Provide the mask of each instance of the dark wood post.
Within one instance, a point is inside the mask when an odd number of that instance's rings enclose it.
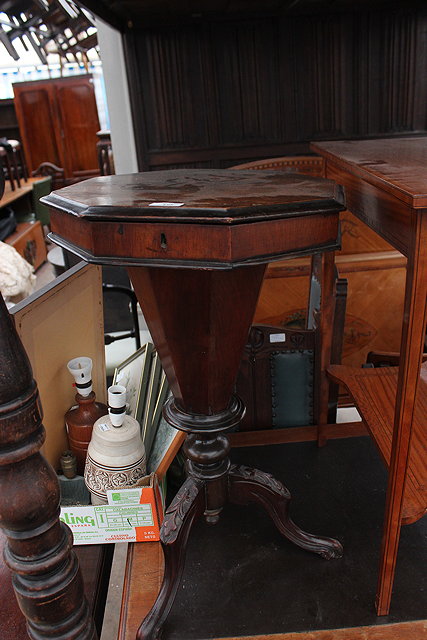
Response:
[[[59,486],[55,471],[39,452],[45,438],[40,401],[29,361],[3,300],[0,294],[0,524],[8,540],[5,550],[5,561],[13,573],[13,585],[20,608],[26,617],[29,637],[35,640],[49,639],[96,640],[97,636],[83,592],[83,585],[77,559],[72,549],[72,534],[68,527],[59,520]]]

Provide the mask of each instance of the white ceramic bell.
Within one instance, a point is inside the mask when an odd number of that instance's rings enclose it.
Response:
[[[92,505],[107,504],[106,490],[135,484],[140,478],[146,475],[146,458],[144,445],[141,438],[140,426],[137,420],[125,414],[126,389],[118,384],[108,389],[109,415],[104,416],[96,421],[93,428],[92,437],[88,449],[84,476],[86,485],[91,493]]]
[[[67,363],[67,368],[75,380],[75,384],[77,391],[80,395],[85,397],[89,396],[92,391],[92,360],[88,357],[78,357],[71,360]]]

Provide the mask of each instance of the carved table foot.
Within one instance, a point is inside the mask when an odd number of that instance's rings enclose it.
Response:
[[[295,544],[306,550],[317,553],[326,559],[339,558],[343,555],[342,545],[335,539],[313,535],[302,530],[292,521],[288,514],[290,499],[290,493],[283,484],[267,473],[241,465],[232,465],[229,476],[229,496],[230,502],[245,505],[253,502],[262,506],[270,516],[282,535]]]
[[[157,598],[152,608],[140,626],[137,633],[137,640],[159,640],[161,633],[161,629],[171,609],[183,572],[187,542],[194,521],[203,514],[205,507],[205,490],[203,482],[189,477],[184,483],[166,511],[164,521],[161,528],[160,537],[164,554],[164,575],[162,585]]]

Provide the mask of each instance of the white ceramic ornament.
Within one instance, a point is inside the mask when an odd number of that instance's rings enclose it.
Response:
[[[84,476],[86,485],[91,493],[92,504],[98,505],[107,503],[106,491],[112,489],[135,484],[142,477],[146,476],[146,458],[144,445],[141,438],[140,426],[137,420],[125,414],[126,389],[120,385],[115,385],[108,389],[108,395],[109,415],[104,416],[96,421],[93,428],[92,437],[88,449]]]
[[[92,360],[88,357],[78,357],[71,360],[67,363],[67,368],[75,380],[76,391],[82,396],[86,397],[89,396],[92,391],[92,379],[91,375],[92,371]]]

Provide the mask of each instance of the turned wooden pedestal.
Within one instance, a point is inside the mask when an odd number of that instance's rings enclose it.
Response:
[[[340,195],[333,182],[303,176],[270,172],[180,170],[98,178],[55,192],[43,200],[51,207],[52,240],[91,262],[126,265],[173,393],[163,412],[170,425],[186,432],[187,479],[167,510],[161,533],[165,559],[165,576],[157,601],[139,629],[138,640],[153,640],[158,638],[173,601],[182,572],[187,541],[194,519],[204,516],[208,523],[215,524],[226,501],[241,504],[254,502],[263,506],[283,535],[299,546],[327,558],[340,556],[343,550],[337,541],[305,533],[293,523],[288,514],[290,495],[286,488],[271,476],[259,470],[230,465],[227,431],[238,425],[245,410],[241,400],[233,394],[236,375],[252,321],[267,262],[287,256],[322,253],[325,291],[331,291],[333,280],[333,251],[337,244],[339,211],[343,209]],[[331,339],[325,341],[321,358],[327,360]],[[327,396],[325,392],[325,418],[327,413]]]
[[[2,498],[0,504],[0,525],[7,540],[4,549],[4,561],[12,573],[13,586],[19,606],[27,621],[28,636],[34,640],[52,639],[83,640],[96,640],[97,635],[83,591],[82,579],[76,556],[72,549],[72,534],[69,528],[59,520],[60,491],[57,476],[54,470],[40,453],[45,437],[40,400],[36,383],[33,378],[30,364],[2,297],[0,296],[0,486]]]

